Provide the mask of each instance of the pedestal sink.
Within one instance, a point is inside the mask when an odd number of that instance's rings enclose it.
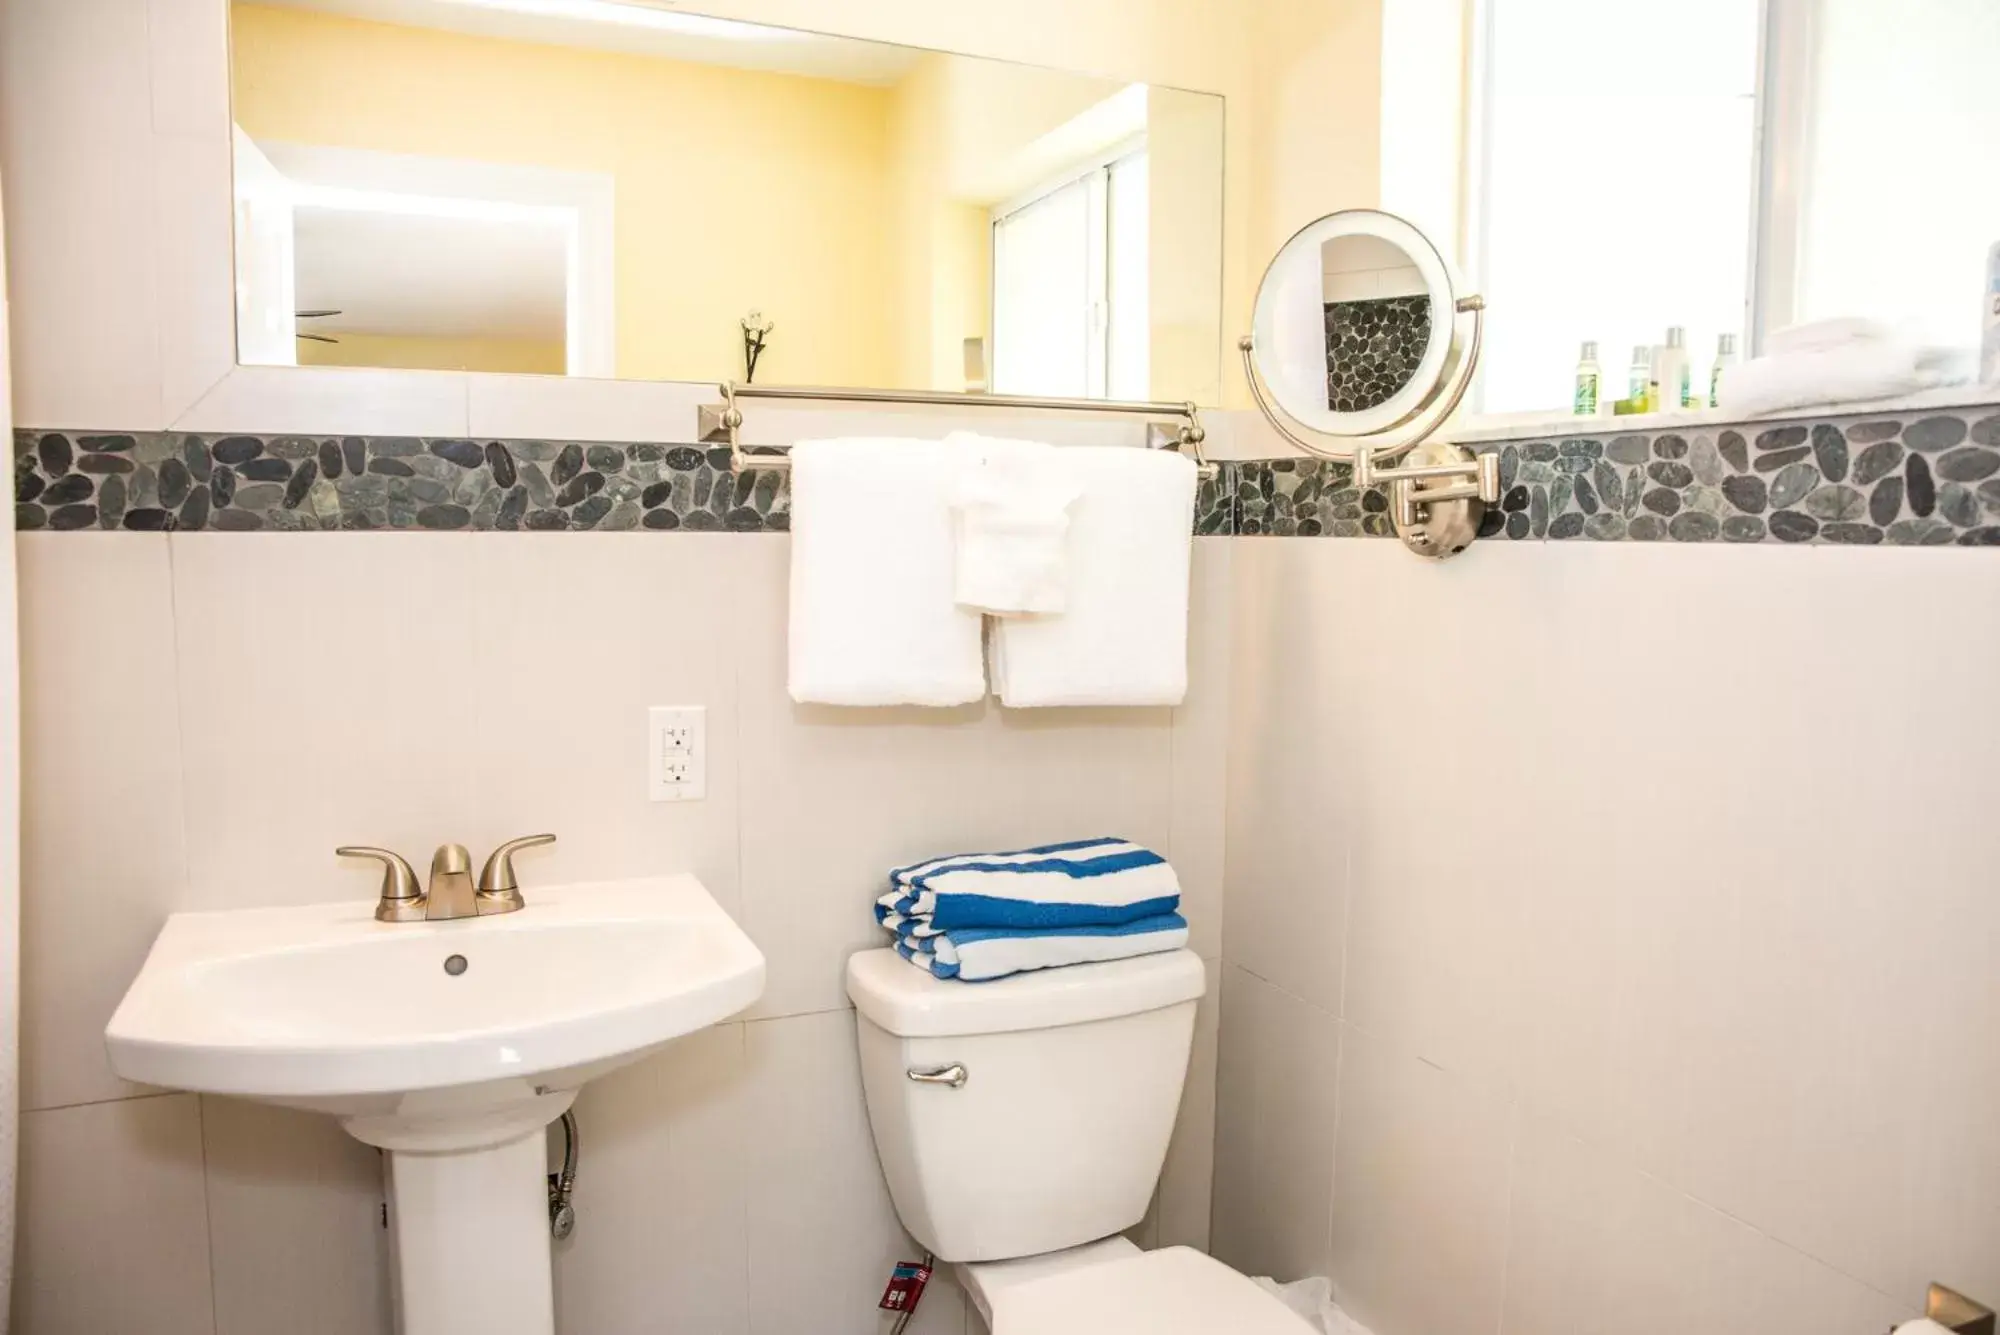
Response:
[[[521,912],[443,922],[379,923],[373,901],[173,915],[105,1031],[111,1063],[120,1076],[147,1084],[245,1098],[331,1114],[355,1137],[388,1151],[399,1308],[403,1335],[553,1335],[553,1316],[543,1128],[566,1111],[581,1084],[744,1008],[762,994],[762,955],[693,876],[673,876],[532,889]]]

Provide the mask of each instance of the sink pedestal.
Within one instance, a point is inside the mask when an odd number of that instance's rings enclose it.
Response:
[[[388,1151],[391,1237],[400,1335],[554,1335],[545,1127],[569,1107],[575,1091],[538,1094],[477,1111],[413,1110],[393,1116],[344,1118],[349,1134]]]
[[[456,1153],[390,1153],[391,1217],[401,1335],[552,1335],[554,1324],[544,1138],[540,1129],[504,1146]]]

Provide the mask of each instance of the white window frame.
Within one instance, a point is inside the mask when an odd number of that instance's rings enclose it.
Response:
[[[989,213],[989,254],[997,253],[997,231],[1008,218],[1065,189],[1095,177],[1102,204],[1103,230],[1092,242],[1091,268],[1093,292],[1085,397],[1105,399],[1108,395],[1111,317],[1109,291],[1111,266],[1109,253],[1113,224],[1108,203],[1111,171],[1122,160],[1148,152],[1149,138],[1143,134],[1123,140],[1065,169],[1061,174],[994,206]],[[986,334],[989,357],[989,383],[996,382],[999,350],[997,345],[998,265],[989,265],[988,323]]]

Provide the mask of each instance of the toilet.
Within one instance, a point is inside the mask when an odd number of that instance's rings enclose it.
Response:
[[[893,1203],[906,1231],[957,1274],[994,1335],[1298,1335],[1312,1328],[1241,1274],[1188,1247],[1143,1252],[1122,1235],[1144,1216],[1162,1167],[1179,1106],[1205,974],[1200,958],[1186,950],[1036,972],[976,985],[938,980],[886,949],[855,954],[847,965],[847,990],[855,1005],[861,1068],[870,1123]]]

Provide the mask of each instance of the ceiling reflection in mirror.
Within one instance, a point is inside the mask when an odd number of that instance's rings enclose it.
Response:
[[[721,20],[610,0],[286,0],[232,6],[238,358],[252,364],[336,365],[1214,402],[1219,398],[1223,115],[1221,98],[1009,63]]]

